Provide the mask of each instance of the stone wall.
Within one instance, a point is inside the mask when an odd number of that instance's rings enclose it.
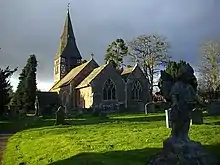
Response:
[[[93,102],[93,96],[92,89],[89,85],[89,87],[87,87],[79,89],[79,96],[77,104],[78,102],[78,105],[76,106],[83,108],[90,108],[92,106]]]
[[[94,106],[98,106],[101,104],[106,105],[110,104],[112,105],[117,104],[120,102],[125,102],[125,86],[121,76],[116,70],[116,69],[112,67],[114,66],[108,65],[94,80],[91,85],[92,85],[93,92],[94,94],[93,96],[94,100],[93,104]],[[109,79],[111,79],[114,83],[116,87],[116,100],[103,100],[103,91],[104,83]]]

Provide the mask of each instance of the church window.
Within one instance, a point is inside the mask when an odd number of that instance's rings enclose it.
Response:
[[[116,98],[116,89],[115,85],[111,79],[109,79],[105,82],[103,90],[103,100],[115,100]]]
[[[139,81],[134,81],[133,85],[132,86],[132,99],[135,100],[141,100],[141,97],[142,89],[141,85]]]
[[[65,65],[61,65],[61,73],[64,74],[65,74],[66,69],[65,71]]]
[[[61,63],[65,63],[65,58],[61,58]]]
[[[77,59],[77,63],[80,64],[81,62],[81,60],[79,59]]]

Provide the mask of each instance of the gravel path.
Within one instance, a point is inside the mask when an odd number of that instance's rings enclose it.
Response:
[[[7,141],[10,136],[12,136],[12,134],[6,133],[0,133],[0,165],[2,164],[4,150],[6,146]]]

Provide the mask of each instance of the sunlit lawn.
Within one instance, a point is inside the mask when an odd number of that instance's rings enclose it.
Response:
[[[162,114],[153,114],[149,115],[139,114],[135,114],[131,115],[113,115],[106,119],[94,118],[88,117],[80,119],[70,119],[68,120],[73,126],[51,126],[55,123],[53,119],[34,119],[30,117],[19,124],[27,129],[17,133],[11,137],[8,143],[4,157],[3,165],[16,165],[22,162],[31,165],[33,164],[44,165],[48,164],[53,165],[65,164],[64,165],[129,165],[144,165],[149,158],[161,150],[163,140],[168,137],[170,130],[165,127],[165,116]],[[220,117],[205,117],[205,124],[201,125],[192,125],[190,135],[191,139],[201,142],[205,147],[217,157],[220,157],[219,148],[220,150]]]

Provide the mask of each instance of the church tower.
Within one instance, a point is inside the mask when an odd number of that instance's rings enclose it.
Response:
[[[58,82],[61,79],[73,68],[81,64],[82,58],[78,49],[77,46],[74,34],[69,11],[69,6],[68,4],[68,8],[64,26],[62,35],[61,36],[59,47],[54,60],[54,83]]]

